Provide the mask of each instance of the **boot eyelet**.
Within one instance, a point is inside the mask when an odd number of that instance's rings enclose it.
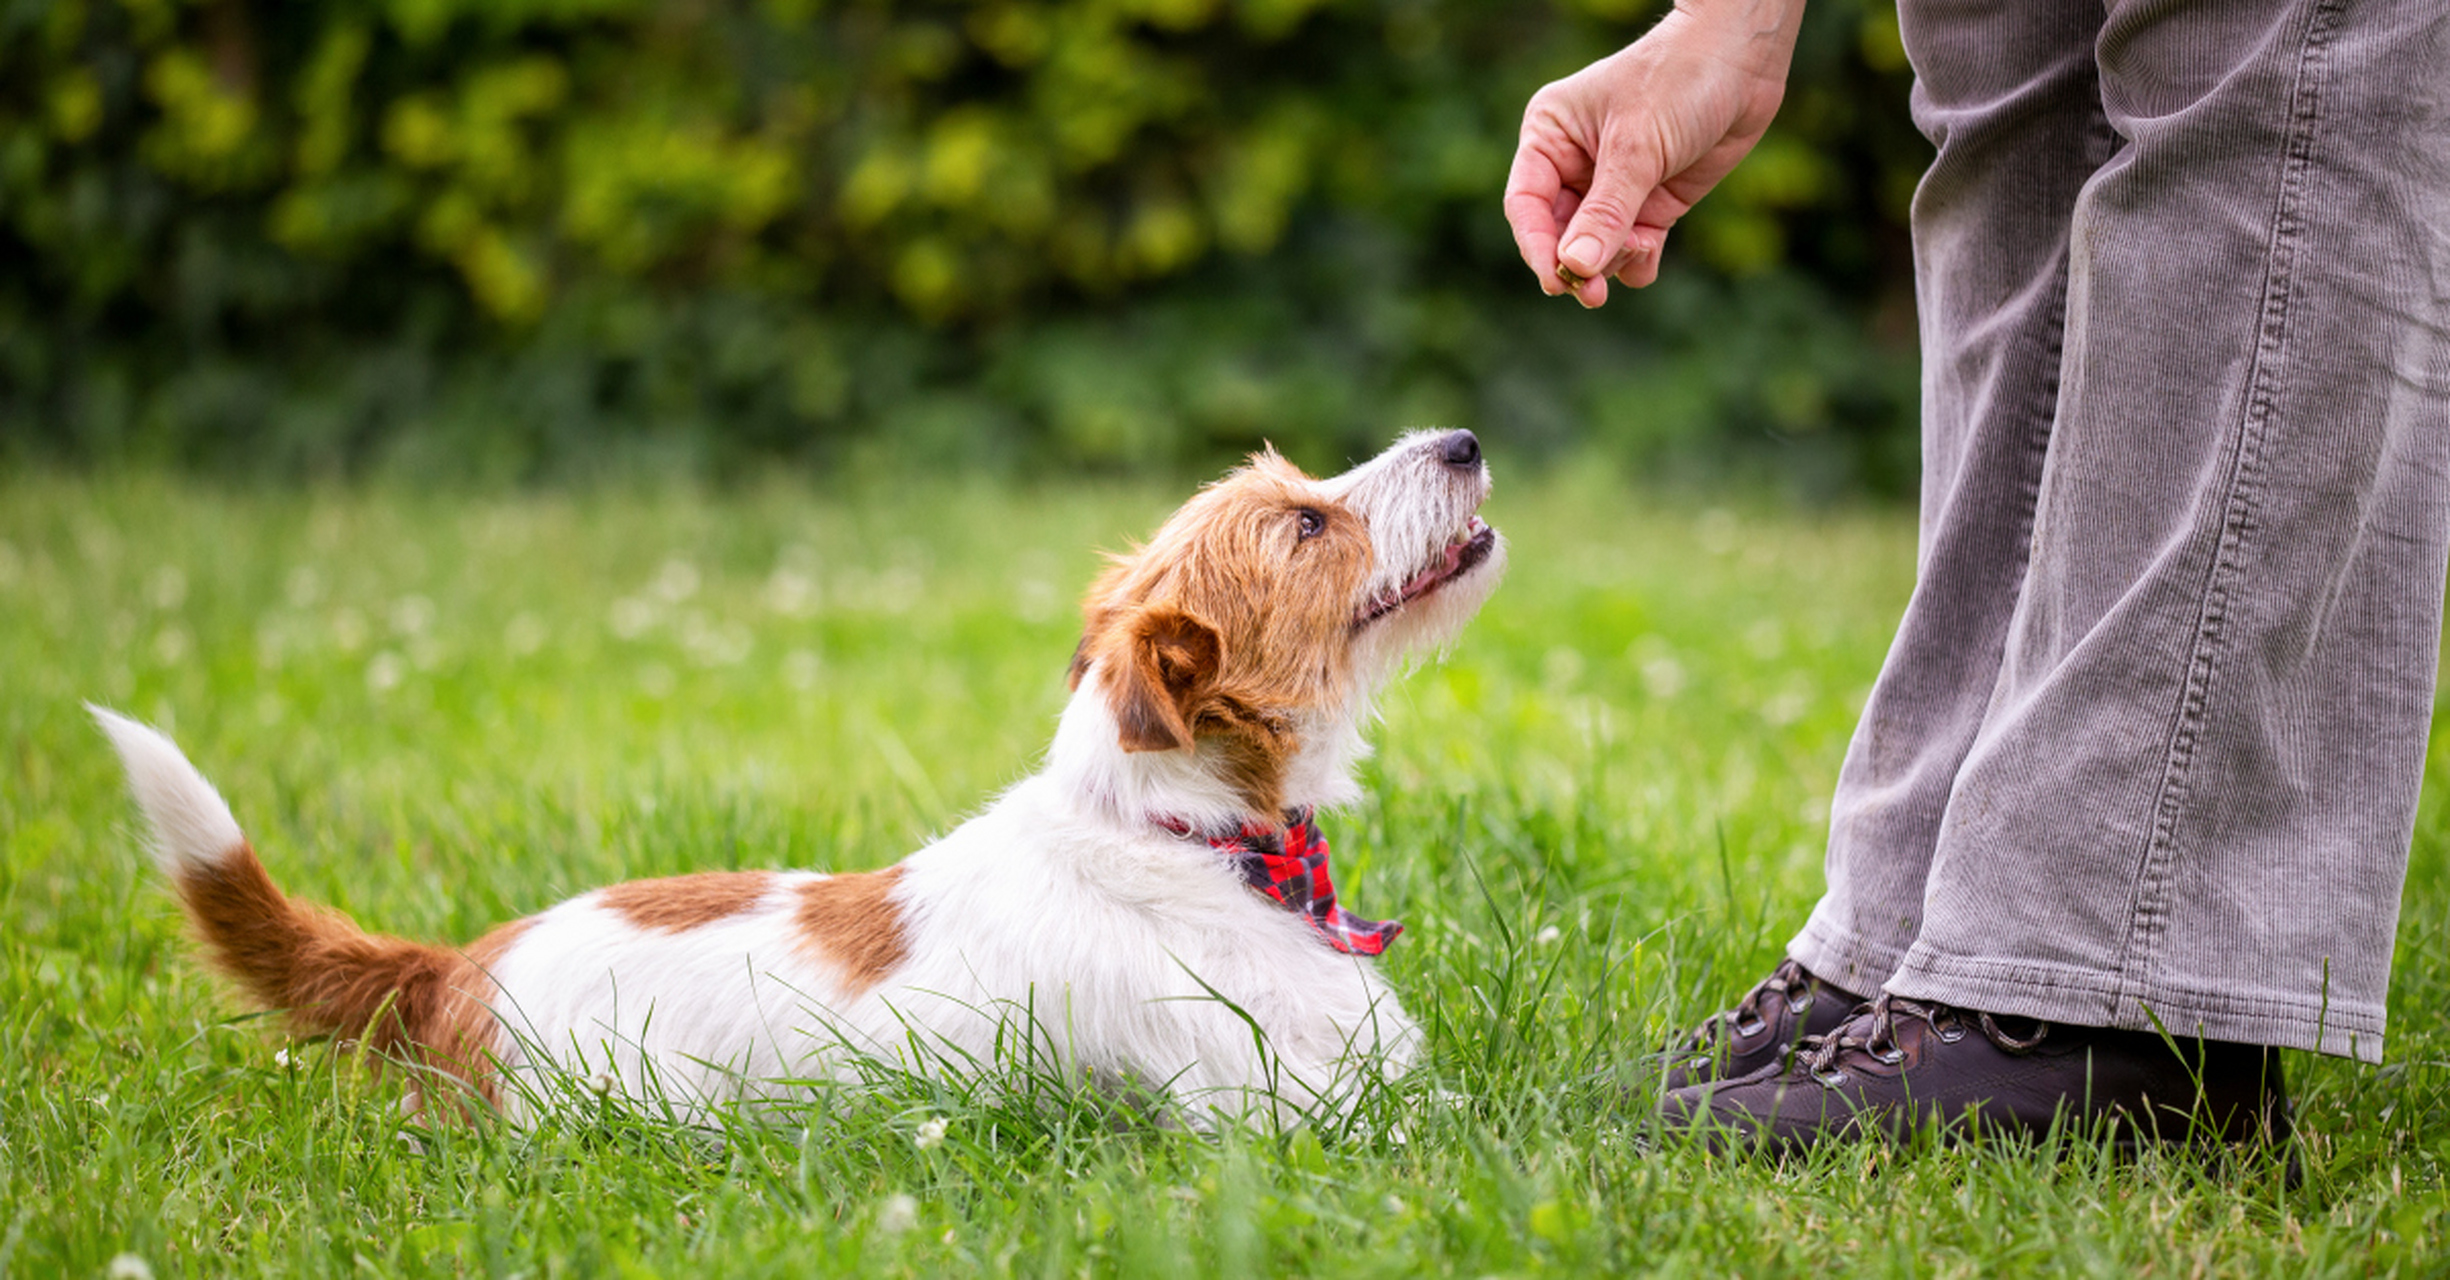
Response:
[[[1812,1008],[1815,998],[1813,994],[1808,992],[1799,998],[1791,996],[1787,998],[1786,1004],[1789,1014],[1796,1016],[1801,1016],[1805,1014]]]
[[[1892,1045],[1885,1049],[1868,1049],[1867,1051],[1873,1060],[1883,1065],[1895,1065],[1903,1061],[1907,1054],[1900,1046]]]
[[[1827,1089],[1842,1089],[1851,1079],[1844,1070],[1823,1071],[1815,1069],[1810,1073],[1815,1081]]]
[[[1962,1040],[1966,1034],[1965,1028],[1961,1025],[1952,1023],[1948,1026],[1937,1029],[1938,1036],[1943,1043],[1953,1044]]]
[[[1741,1017],[1731,1020],[1731,1027],[1737,1037],[1749,1038],[1760,1034],[1766,1030],[1768,1025],[1766,1020],[1753,1016],[1748,1019]]]

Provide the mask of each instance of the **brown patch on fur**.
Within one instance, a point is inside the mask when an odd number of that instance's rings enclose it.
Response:
[[[687,930],[744,912],[753,906],[771,886],[773,875],[768,871],[705,872],[618,884],[599,891],[598,904],[619,914],[635,927],[671,932]]]
[[[902,874],[899,866],[873,872],[836,875],[806,883],[797,890],[800,900],[795,920],[802,946],[843,970],[845,990],[854,996],[871,988],[905,960],[909,951],[900,912],[889,896]]]
[[[1175,750],[1202,745],[1219,753],[1227,777],[1256,814],[1272,817],[1281,808],[1284,762],[1300,745],[1295,725],[1299,713],[1329,706],[1348,687],[1352,601],[1373,566],[1369,534],[1358,515],[1323,496],[1316,483],[1271,450],[1204,490],[1168,520],[1147,545],[1120,559],[1093,586],[1085,603],[1086,627],[1069,675],[1074,686],[1093,663],[1099,668],[1126,750]],[[1323,519],[1323,528],[1306,538],[1300,531],[1305,510]]]
[[[287,898],[272,881],[249,845],[209,866],[183,870],[175,885],[213,964],[263,1007],[283,1010],[290,1027],[305,1034],[336,1036],[390,1058],[457,1077],[490,1103],[499,1103],[491,1059],[502,1050],[498,1025],[486,1006],[499,994],[482,967],[506,951],[529,924],[523,920],[500,926],[464,952],[365,932],[341,912]]]
[[[493,968],[534,923],[533,918],[523,918],[496,926],[461,950],[445,998],[426,1011],[426,1022],[411,1025],[410,1033],[427,1061],[470,1085],[489,1107],[499,1108],[501,1101],[496,1065],[508,1048],[496,1010],[502,994],[490,975]],[[421,1103],[427,1094],[419,1089]]]

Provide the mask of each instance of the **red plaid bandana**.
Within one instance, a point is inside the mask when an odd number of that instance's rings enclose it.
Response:
[[[1313,823],[1311,809],[1288,811],[1286,825],[1280,828],[1246,823],[1231,835],[1202,834],[1180,819],[1161,817],[1152,820],[1178,836],[1201,839],[1235,865],[1249,887],[1308,920],[1324,941],[1339,952],[1378,957],[1404,928],[1398,921],[1367,921],[1340,908],[1330,876],[1328,843]]]

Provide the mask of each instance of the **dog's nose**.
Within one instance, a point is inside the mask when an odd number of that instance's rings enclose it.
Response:
[[[1449,466],[1459,468],[1476,468],[1481,460],[1481,453],[1476,436],[1470,430],[1456,430],[1446,435],[1439,443],[1442,461]]]

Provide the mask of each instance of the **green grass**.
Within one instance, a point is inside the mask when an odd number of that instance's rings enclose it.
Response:
[[[2379,1070],[2291,1055],[2310,1174],[2297,1191],[2164,1157],[2118,1166],[2093,1149],[1850,1147],[1785,1167],[1642,1143],[1637,1058],[1763,973],[1818,891],[1824,798],[1912,573],[1909,512],[1803,513],[1558,482],[1502,485],[1488,512],[1515,539],[1514,573],[1451,658],[1392,691],[1364,805],[1329,820],[1348,901],[1411,925],[1386,968],[1432,1036],[1418,1087],[1372,1103],[1359,1130],[1183,1136],[1122,1122],[1057,1081],[1026,1097],[894,1081],[707,1133],[586,1109],[534,1132],[405,1130],[394,1087],[246,1016],[190,961],[173,904],[143,866],[113,760],[78,708],[90,697],[165,725],[225,792],[283,883],[387,931],[455,940],[607,880],[704,868],[883,865],[1027,770],[1051,730],[1093,552],[1143,534],[1179,495],[1153,488],[873,490],[853,498],[780,487],[717,499],[684,490],[483,497],[352,491],[228,494],[160,480],[0,480],[0,1275],[91,1276],[132,1252],[159,1274],[1507,1274],[2439,1273],[2450,1264],[2450,939],[2442,764],[2430,772],[2401,934],[2389,1064]]]

